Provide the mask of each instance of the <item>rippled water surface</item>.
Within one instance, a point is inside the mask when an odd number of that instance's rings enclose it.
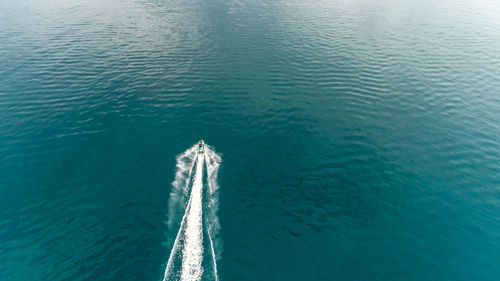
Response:
[[[432,0],[304,0],[187,0],[67,0],[0,0],[0,280],[162,280],[176,232],[167,228],[169,198],[175,174],[176,157],[202,137],[223,157],[219,173],[219,223],[223,247],[218,264],[219,280],[500,280],[500,6],[496,1]]]

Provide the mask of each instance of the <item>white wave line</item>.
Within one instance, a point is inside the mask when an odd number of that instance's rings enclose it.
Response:
[[[182,154],[177,156],[177,161],[176,166],[177,170],[175,175],[175,179],[172,184],[174,188],[172,190],[170,195],[169,206],[169,211],[168,226],[172,227],[174,219],[176,219],[176,209],[178,209],[185,199],[188,195],[189,180],[191,179],[191,174],[194,169],[196,152],[196,146],[193,146]],[[186,176],[186,171],[188,173]],[[182,191],[182,194],[179,193]]]
[[[209,239],[211,248],[212,262],[213,260],[214,273],[215,281],[218,281],[217,265],[216,260],[214,248],[213,243],[210,232],[209,230],[208,235]]]
[[[207,148],[206,155],[205,154],[206,159],[207,173],[207,182],[209,189],[209,194],[211,197],[209,203],[209,207],[216,208],[216,202],[217,204],[216,198],[212,197],[217,189],[217,186],[213,187],[216,185],[214,173],[218,171],[220,161],[220,157],[216,153],[211,150]],[[214,227],[218,227],[218,222],[216,217],[213,217],[211,223],[216,225],[213,227],[208,226],[208,236],[210,244],[214,275],[216,281],[218,281],[217,265],[216,258],[212,236],[212,228]],[[212,210],[213,214],[216,210]]]
[[[177,170],[173,184],[174,188],[171,194],[170,204],[169,219],[168,224],[171,226],[173,222],[172,221],[175,212],[173,210],[179,202],[181,200],[178,196],[176,192],[182,188],[184,195],[187,196],[189,184],[189,180],[191,179],[192,171],[194,170],[197,148],[195,145],[177,157],[177,165],[176,163]],[[186,210],[182,218],[180,227],[177,234],[169,257],[164,275],[164,281],[166,281],[171,271],[172,265],[176,252],[178,251],[181,234],[184,228],[185,223],[187,215],[191,205],[191,195],[186,206]],[[185,180],[183,180],[186,170],[189,171],[187,176]],[[183,182],[184,184],[183,189],[181,183]]]
[[[191,177],[192,173],[194,169],[195,161],[193,161],[187,177],[185,183],[184,194],[187,195],[188,193],[189,181]]]
[[[171,269],[172,264],[175,253],[177,250],[180,238],[181,233],[184,228],[185,221],[188,214],[188,211],[191,205],[192,197],[190,197],[186,208],[186,211],[182,219],[181,224],[181,225],[176,236],[175,241],[173,246],[168,260],[166,269],[164,275],[164,281],[167,281],[168,276]]]

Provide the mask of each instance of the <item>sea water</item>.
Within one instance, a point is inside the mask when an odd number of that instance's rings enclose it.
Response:
[[[169,204],[175,186],[177,157],[202,138],[222,159],[218,173],[218,209],[213,213],[219,222],[215,252],[219,280],[322,280],[500,280],[500,5],[495,1],[433,0],[286,0],[189,0],[66,0],[24,1],[0,0],[0,281],[43,280],[162,280],[186,205]],[[203,263],[211,261],[211,252],[203,233]],[[204,175],[203,193],[209,189]],[[209,264],[202,271],[213,272]],[[209,197],[201,196],[204,205]]]

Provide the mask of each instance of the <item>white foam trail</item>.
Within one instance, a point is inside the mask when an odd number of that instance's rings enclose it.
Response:
[[[216,261],[218,257],[216,253],[220,254],[221,243],[218,234],[220,227],[216,214],[218,207],[218,197],[217,172],[222,158],[206,145],[204,154],[197,154],[198,148],[197,144],[177,157],[177,170],[169,205],[169,227],[173,224],[172,219],[179,212],[185,209],[165,270],[164,281],[173,280],[192,281],[200,281],[204,271],[202,266],[203,260],[203,226],[206,226],[215,281],[218,281]],[[206,165],[207,171],[207,189],[205,194],[203,190],[203,169]],[[174,261],[180,258],[182,253],[181,269],[173,270],[180,263]],[[207,214],[203,215],[203,206],[206,199]],[[189,190],[191,176],[194,170],[194,174],[191,185],[190,195]],[[189,194],[189,199],[186,206],[185,201]]]
[[[193,184],[191,191],[190,205],[187,211],[189,214],[186,219],[185,239],[184,244],[182,264],[181,279],[183,281],[199,281],[203,272],[202,266],[203,252],[202,214],[203,210],[202,205],[202,192],[203,184],[202,180],[204,159],[203,154],[199,154],[197,161]]]

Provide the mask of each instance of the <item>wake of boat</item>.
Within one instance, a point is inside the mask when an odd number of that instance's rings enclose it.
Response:
[[[211,279],[218,281],[217,270],[217,261],[220,254],[221,242],[218,236],[220,226],[216,215],[218,207],[218,193],[217,176],[221,158],[211,149],[205,145],[204,153],[198,153],[198,147],[195,145],[177,157],[177,170],[170,197],[168,225],[171,230],[175,227],[175,222],[179,220],[180,214],[184,211],[165,270],[164,281],[176,280],[189,281],[199,281],[205,275],[210,275]],[[203,260],[204,255],[210,256],[212,271],[204,273]],[[204,232],[207,238],[207,245],[210,251],[204,254]],[[204,190],[204,170],[206,166],[206,190]]]

